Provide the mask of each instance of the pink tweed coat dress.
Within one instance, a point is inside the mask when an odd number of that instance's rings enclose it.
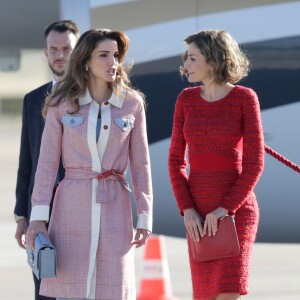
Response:
[[[80,109],[76,114],[70,114],[73,110],[69,101],[65,101],[55,107],[50,107],[47,114],[32,198],[32,209],[31,220],[49,220],[49,206],[61,155],[66,172],[66,176],[59,186],[55,196],[49,228],[50,238],[57,250],[57,278],[42,279],[40,294],[53,297],[68,298],[117,300],[122,299],[136,299],[134,267],[134,248],[131,244],[134,238],[130,194],[129,188],[119,179],[123,175],[97,179],[97,175],[112,169],[119,174],[124,174],[129,163],[138,217],[137,227],[152,231],[152,185],[144,106],[142,98],[134,91],[124,91],[123,96],[117,96],[114,92],[108,101],[100,105],[92,100],[87,89],[85,96],[79,98]],[[98,143],[96,139],[96,128],[99,109],[101,109],[101,128]]]

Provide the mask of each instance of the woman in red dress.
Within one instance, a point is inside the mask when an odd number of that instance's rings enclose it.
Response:
[[[202,82],[202,85],[184,89],[178,96],[175,108],[172,137],[169,155],[169,169],[170,177],[179,210],[184,217],[184,223],[189,237],[197,241],[204,235],[212,236],[217,233],[218,219],[228,214],[234,214],[237,232],[240,244],[240,255],[233,257],[213,260],[205,262],[195,262],[192,257],[190,247],[189,252],[194,299],[201,300],[235,300],[248,293],[248,287],[251,252],[256,235],[259,217],[259,210],[253,190],[263,170],[264,146],[259,103],[256,93],[252,89],[234,84],[247,75],[249,62],[234,39],[227,32],[220,30],[207,30],[188,36],[185,40],[187,47],[184,57],[185,62],[181,70],[188,78],[191,83]],[[190,170],[188,175],[186,170],[189,163]],[[204,220],[203,226],[200,219]],[[188,152],[188,162],[186,156]]]

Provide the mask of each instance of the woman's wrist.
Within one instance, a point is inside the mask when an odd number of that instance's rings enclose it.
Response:
[[[185,213],[190,211],[194,211],[194,208],[188,208],[183,210],[183,214],[185,214]]]
[[[216,209],[215,212],[218,217],[221,218],[227,215],[229,212],[228,210],[222,207],[220,207]]]

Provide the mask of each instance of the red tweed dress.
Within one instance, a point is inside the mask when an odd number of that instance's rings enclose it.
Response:
[[[221,293],[238,293],[242,295],[248,294],[250,261],[252,247],[255,240],[259,217],[259,210],[253,190],[263,170],[264,146],[259,104],[256,94],[252,89],[237,85],[223,98],[214,102],[208,102],[200,96],[201,86],[184,89],[179,95],[176,103],[171,144],[169,154],[169,172],[172,185],[179,210],[182,215],[184,209],[192,208],[196,209],[202,217],[219,207],[223,207],[235,214],[237,231],[240,243],[241,251],[239,256],[200,263],[194,262],[190,254],[190,262],[194,299],[207,300]],[[187,165],[191,167],[187,173]]]

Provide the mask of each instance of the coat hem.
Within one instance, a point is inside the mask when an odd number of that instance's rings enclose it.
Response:
[[[86,299],[86,286],[85,284],[53,283],[43,282],[40,291],[40,295],[57,298]],[[131,300],[136,298],[136,291],[135,286],[130,287],[124,287],[117,285],[100,285],[98,284],[96,288],[96,300],[113,300],[117,299],[124,300]],[[81,290],[81,293],[76,291]]]

